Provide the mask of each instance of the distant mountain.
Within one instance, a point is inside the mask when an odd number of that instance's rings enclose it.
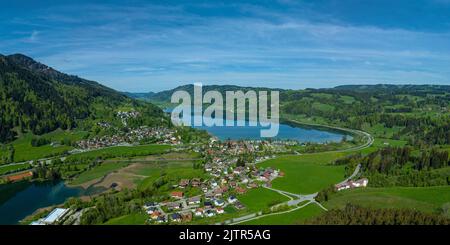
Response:
[[[142,95],[142,97],[140,93],[130,93],[133,94],[129,97],[136,98],[141,98],[146,99],[152,101],[156,101],[169,102],[173,93],[177,91],[186,91],[193,96],[194,87],[193,83],[192,84],[184,85],[177,87],[173,89],[163,91],[155,93],[150,92]],[[203,85],[202,88],[203,93],[214,90],[219,92],[224,96],[226,91],[236,91],[240,90],[244,92],[251,90],[257,91],[257,92],[261,90],[270,91],[270,90],[285,91],[284,89],[259,87],[247,87],[232,85]]]
[[[142,93],[125,92],[121,92],[125,95],[131,98],[138,99],[146,99],[150,98],[155,94],[154,92]]]
[[[126,104],[132,106],[140,103],[112,89],[95,82],[60,72],[36,61],[31,58],[21,54],[15,54],[6,56],[0,54],[0,142],[6,142],[14,139],[16,131],[26,131],[30,130],[35,134],[46,133],[58,128],[66,129],[76,127],[79,119],[103,117],[107,114],[111,115],[118,106]],[[156,107],[147,103],[147,110],[153,112],[155,116],[163,113]]]
[[[387,84],[377,84],[375,85],[345,85],[337,86],[332,90],[344,90],[358,92],[386,92],[390,91],[392,93],[397,93],[403,91],[408,93],[415,92],[431,92],[435,93],[439,91],[443,93],[450,92],[450,85],[417,85],[407,84],[403,85]]]

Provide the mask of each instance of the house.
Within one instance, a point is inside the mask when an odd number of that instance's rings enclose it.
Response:
[[[194,187],[198,187],[201,183],[201,182],[199,178],[195,178],[191,180],[191,185]]]
[[[353,187],[366,187],[368,183],[368,179],[367,178],[363,178],[361,179],[360,179],[356,181],[353,182]]]
[[[214,201],[214,205],[219,206],[223,206],[225,204],[223,200],[219,199],[215,199]]]
[[[238,194],[242,194],[246,193],[246,189],[245,189],[241,187],[237,187],[236,190],[236,191]]]
[[[163,223],[167,222],[166,219],[163,215],[161,215],[157,217],[156,222],[159,223]]]
[[[180,188],[184,188],[188,187],[188,186],[190,182],[188,179],[182,179],[181,181],[180,179],[179,186]]]
[[[183,192],[179,191],[173,191],[175,192],[171,192],[171,197],[179,199],[183,198],[184,194]]]
[[[350,189],[351,187],[350,183],[348,182],[343,182],[345,183],[336,184],[335,187],[336,190],[339,191],[347,189]]]
[[[235,188],[237,185],[238,184],[234,181],[230,181],[232,182],[229,182],[229,184],[231,188]]]
[[[144,208],[148,209],[146,208],[148,208],[157,206],[157,203],[155,202],[148,202],[144,204]]]
[[[205,194],[205,198],[208,199],[212,199],[215,195],[213,192],[209,192]]]
[[[221,188],[218,188],[213,191],[214,197],[221,197],[223,193],[223,192]]]
[[[199,204],[201,200],[200,196],[194,196],[196,197],[192,197],[187,200],[188,204],[190,205]]]
[[[237,200],[238,199],[234,196],[232,195],[228,197],[228,202],[231,203],[235,203]]]
[[[205,213],[206,216],[209,217],[215,216],[215,215],[214,211],[210,210],[207,210]]]
[[[171,221],[176,222],[181,222],[182,220],[182,216],[178,213],[172,213],[170,216]]]
[[[154,220],[157,220],[159,216],[160,218],[161,214],[159,211],[154,211],[151,215],[150,213],[150,218]]]
[[[363,187],[366,187],[368,183],[368,179],[367,178],[363,178],[355,181],[350,181],[352,180],[343,183],[337,184],[336,183],[335,188],[338,192],[339,191],[347,189]]]
[[[156,211],[158,211],[158,208],[154,207],[148,207],[146,210],[147,214],[151,214],[155,212]]]
[[[181,207],[181,203],[177,202],[170,202],[166,204],[166,205],[169,210],[180,209]]]
[[[233,170],[234,175],[235,174],[239,174],[243,172],[244,172],[245,168],[241,166],[237,167]]]
[[[195,216],[199,217],[203,216],[204,210],[201,208],[197,208],[194,213]]]
[[[248,184],[248,188],[257,188],[258,186],[258,184],[254,182]]]
[[[245,208],[245,207],[241,202],[237,201],[235,203],[235,207],[240,210]]]
[[[219,214],[223,214],[224,213],[224,209],[220,207],[218,207],[217,209],[216,207],[216,212]]]
[[[213,208],[213,204],[209,201],[208,201],[204,202],[205,209],[206,208]]]
[[[181,218],[183,222],[190,222],[192,219],[192,214],[189,210],[188,212],[181,213]]]

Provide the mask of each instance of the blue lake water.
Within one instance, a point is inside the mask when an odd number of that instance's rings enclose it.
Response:
[[[271,139],[292,140],[296,140],[303,143],[306,142],[322,143],[329,142],[340,142],[344,136],[344,133],[322,128],[304,126],[300,125],[293,125],[286,123],[280,123],[278,135]],[[250,140],[269,139],[267,138],[261,138],[260,134],[261,130],[270,128],[259,125],[250,127],[248,122],[240,121],[246,125],[244,126],[204,126],[193,126],[196,128],[208,131],[211,135],[215,136],[221,140],[228,140],[226,139],[236,140],[245,139]],[[228,122],[233,122],[233,125],[237,125],[237,120],[225,120],[224,125],[227,125]],[[351,136],[347,136],[348,139],[351,139]]]
[[[328,131],[311,128],[302,127],[296,126],[292,126],[285,124],[279,124],[279,133],[274,139],[292,140],[296,140],[300,142],[312,142],[316,143],[333,142],[340,142],[343,137],[342,133]],[[234,140],[244,139],[251,140],[256,140],[261,139],[260,134],[261,129],[265,129],[260,126],[253,127],[255,126],[224,127],[216,126],[209,127],[205,126],[195,126],[194,128],[202,129],[207,131],[221,140],[225,140],[229,139]]]
[[[288,123],[279,123],[279,134],[271,139],[296,140],[303,143],[308,142],[318,143],[333,142],[340,142],[346,133],[321,127],[321,128],[303,125],[292,125]],[[224,120],[223,125],[228,125],[228,123],[236,126],[192,126],[195,128],[206,130],[212,135],[222,140],[232,139],[233,140],[250,140],[269,139],[267,138],[261,138],[260,133],[262,129],[267,129],[270,127],[263,127],[258,122],[258,126],[249,126],[249,121],[231,120]],[[202,116],[197,116],[193,114],[191,116],[191,125],[194,125],[194,121],[198,119],[202,119]],[[167,113],[171,113],[173,108],[168,108],[164,110]],[[237,126],[238,122],[247,126]],[[351,135],[346,135],[347,139],[352,139]]]
[[[34,211],[40,208],[63,203],[69,197],[79,196],[83,194],[83,189],[79,188],[71,188],[66,186],[63,181],[55,182],[26,182],[24,181],[0,186],[0,224],[16,224],[28,215],[32,214]]]

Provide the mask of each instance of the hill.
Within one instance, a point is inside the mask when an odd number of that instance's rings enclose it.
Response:
[[[132,98],[136,98],[145,99],[150,101],[161,102],[170,102],[171,97],[174,92],[179,91],[186,91],[193,96],[194,85],[192,84],[185,85],[179,86],[173,89],[163,91],[155,93],[154,92],[144,93],[124,93]],[[218,91],[224,96],[226,91],[235,91],[240,90],[244,92],[251,90],[253,90],[257,92],[261,90],[267,91],[274,90],[280,91],[284,91],[284,89],[260,87],[245,87],[233,85],[206,85],[202,87],[203,93],[214,90],[214,91]]]
[[[117,108],[126,106],[144,108],[148,115],[158,117],[162,115],[162,111],[156,107],[148,103],[139,102],[99,83],[63,73],[36,61],[31,58],[21,54],[16,54],[7,56],[0,55],[0,142],[8,142],[14,139],[17,134],[29,131],[38,135],[52,131],[58,128],[69,129],[76,127],[81,119],[89,119],[103,118],[107,116],[113,116]]]

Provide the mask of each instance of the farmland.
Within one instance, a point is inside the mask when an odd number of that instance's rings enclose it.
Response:
[[[107,159],[105,158],[126,157],[143,156],[155,154],[161,154],[165,152],[170,149],[171,149],[171,145],[159,145],[154,144],[150,145],[128,146],[118,146],[110,147],[102,149],[89,151],[71,155],[68,159],[73,160],[87,158],[100,158]]]
[[[80,174],[80,175],[70,182],[71,185],[79,185],[92,180],[103,177],[107,174],[124,167],[128,164],[126,163],[105,163],[107,164],[102,164]]]
[[[321,213],[325,211],[318,206],[314,204],[309,204],[309,205],[291,212],[287,213],[280,214],[267,216],[261,218],[248,221],[240,224],[245,225],[287,225],[300,224],[306,220],[310,218],[321,214]]]
[[[333,153],[308,154],[295,156],[285,156],[263,162],[260,166],[265,167],[272,167],[285,172],[285,176],[281,178],[277,178],[273,183],[273,187],[279,189],[290,192],[301,194],[307,194],[314,193],[333,184],[340,182],[344,179],[344,166],[334,166],[329,164],[333,161],[346,153]]]
[[[445,204],[449,205],[450,201],[450,186],[437,186],[435,187],[401,187],[379,188],[372,188],[348,190],[336,193],[329,201],[325,203],[326,207],[331,209],[336,208],[343,208],[347,203],[376,208],[408,208],[426,212],[435,212]]]

